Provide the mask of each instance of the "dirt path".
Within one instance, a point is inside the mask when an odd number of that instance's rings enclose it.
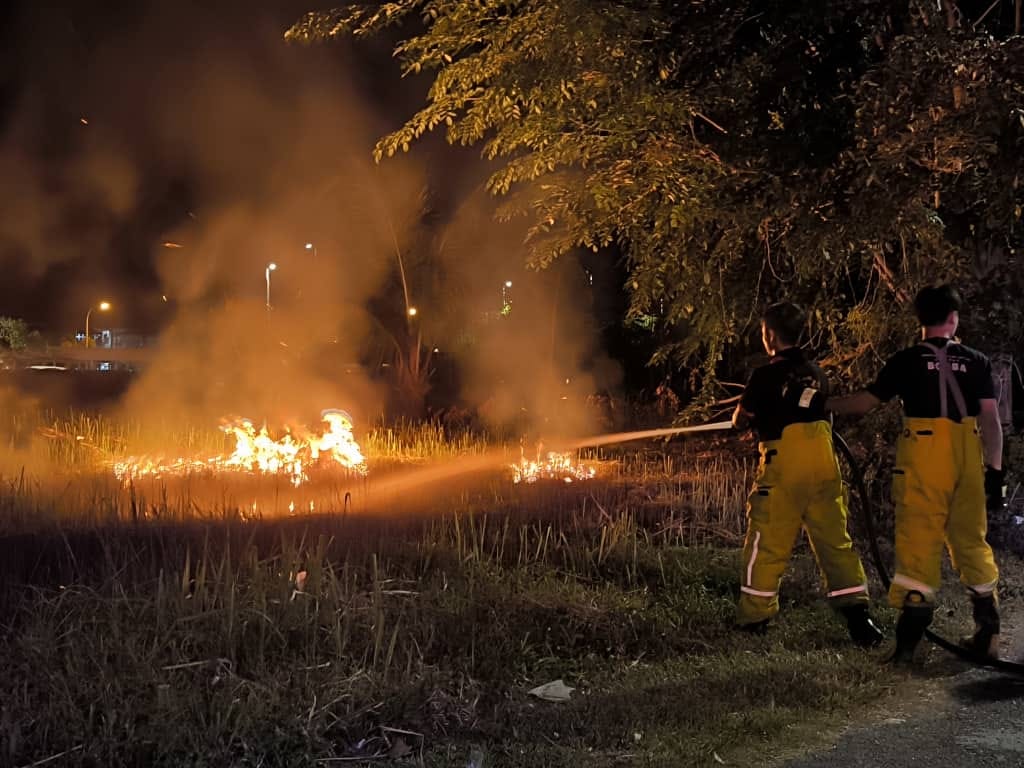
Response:
[[[951,677],[917,681],[912,677],[905,682],[912,689],[894,701],[889,711],[869,716],[864,723],[852,725],[825,746],[814,749],[804,756],[784,763],[785,768],[909,768],[919,766],[942,766],[946,768],[983,768],[987,766],[1024,766],[1024,678],[1011,677],[980,669],[969,669]],[[1002,650],[1008,659],[1024,658],[1024,623],[1019,615],[1005,621],[1004,633],[1015,640]],[[941,650],[931,647],[930,654],[942,654]]]
[[[980,671],[972,671],[957,676],[927,701],[907,709],[901,708],[880,723],[851,728],[830,747],[785,764],[789,768],[901,768],[915,766],[942,766],[950,768],[1024,765],[1024,679],[1009,678]]]

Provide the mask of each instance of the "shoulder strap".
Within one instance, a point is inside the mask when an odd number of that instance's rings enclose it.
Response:
[[[966,418],[967,414],[966,402],[958,382],[950,367],[946,348],[933,345],[922,341],[920,345],[935,353],[936,365],[939,375],[940,405],[940,416],[948,419],[948,394],[951,393],[955,402],[959,415],[959,420]]]

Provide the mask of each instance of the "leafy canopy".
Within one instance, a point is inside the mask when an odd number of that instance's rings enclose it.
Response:
[[[1024,148],[1024,39],[998,41],[970,33],[970,19],[949,14],[933,0],[838,0],[825,4],[736,0],[394,0],[308,14],[287,32],[288,39],[309,41],[377,33],[390,27],[400,39],[394,51],[409,76],[427,72],[433,79],[425,105],[376,146],[377,159],[407,151],[423,134],[441,128],[451,143],[477,145],[496,166],[488,189],[507,198],[503,214],[530,214],[529,259],[540,268],[578,246],[624,256],[629,271],[630,319],[654,316],[664,343],[654,361],[702,366],[707,395],[729,351],[742,352],[764,302],[784,297],[811,307],[812,340],[842,372],[862,377],[910,332],[910,314],[899,309],[920,285],[943,279],[959,280],[969,296],[997,284],[996,312],[975,318],[999,325],[1004,339],[1020,337],[1022,317],[1009,298],[1024,287],[1016,267],[1021,241],[1020,159]]]

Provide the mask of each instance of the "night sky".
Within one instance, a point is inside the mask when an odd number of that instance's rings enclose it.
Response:
[[[73,334],[90,303],[108,297],[119,310],[109,325],[157,331],[174,312],[156,268],[157,260],[175,257],[160,245],[167,240],[185,240],[212,212],[230,205],[266,203],[285,185],[307,178],[311,184],[344,165],[346,154],[331,158],[332,132],[347,152],[369,153],[375,138],[401,121],[422,97],[424,84],[400,80],[386,40],[360,45],[291,46],[282,40],[285,28],[311,7],[308,0],[157,0],[129,1],[22,0],[4,5],[0,25],[0,259],[0,315],[20,316],[45,333]],[[315,117],[315,107],[334,102],[359,110],[359,127],[351,132]],[[318,221],[312,215],[295,234],[296,241],[317,236]],[[315,142],[318,149],[302,158],[294,147]]]

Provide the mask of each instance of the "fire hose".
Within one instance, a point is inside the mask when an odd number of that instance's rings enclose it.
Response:
[[[880,579],[888,592],[891,579],[879,546],[879,539],[875,522],[874,509],[866,487],[863,471],[843,437],[833,431],[833,441],[836,452],[846,461],[850,469],[851,484],[860,500],[860,513],[872,558]],[[1024,677],[1024,664],[1012,662],[1004,659],[978,655],[928,629],[924,636],[935,645],[972,664]],[[643,431],[604,436],[577,443],[574,447],[593,446],[656,437],[733,429],[730,420],[703,425]]]

